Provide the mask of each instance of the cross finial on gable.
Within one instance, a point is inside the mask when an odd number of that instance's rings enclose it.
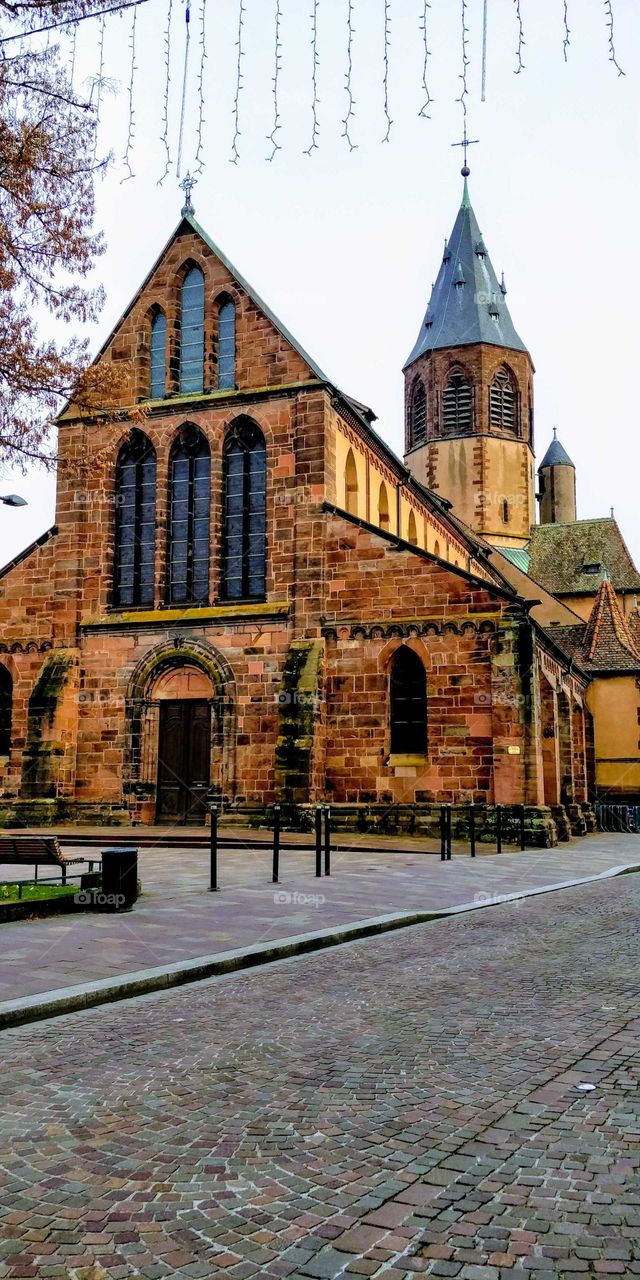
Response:
[[[197,179],[191,177],[189,172],[180,184],[180,188],[185,192],[185,201],[181,211],[183,217],[194,213],[194,208],[191,197],[191,193],[193,188],[196,184]]]

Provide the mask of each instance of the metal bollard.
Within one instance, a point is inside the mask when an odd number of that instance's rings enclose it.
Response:
[[[326,806],[324,810],[324,872],[325,876],[330,876],[331,872],[331,842],[330,819],[330,807]]]
[[[496,852],[501,855],[502,849],[502,805],[496,805]]]
[[[317,806],[315,812],[315,875],[318,879],[322,874],[322,808]]]
[[[469,826],[470,852],[470,856],[475,859],[476,856],[476,836],[475,813],[475,805],[473,802],[470,807]]]
[[[275,804],[274,809],[273,844],[273,864],[272,879],[273,883],[279,883],[279,866],[280,844],[280,806]]]
[[[523,804],[520,808],[520,846],[522,852],[526,850],[525,814],[525,807]]]
[[[210,884],[209,888],[210,892],[218,892],[218,808],[214,805],[210,805]]]
[[[447,860],[451,860],[452,852],[452,810],[451,805],[448,805],[446,810],[447,818]]]
[[[446,825],[445,806],[441,804],[440,811],[440,855],[441,861],[446,861]]]

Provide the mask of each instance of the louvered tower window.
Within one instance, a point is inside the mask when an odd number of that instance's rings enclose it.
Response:
[[[162,398],[165,394],[166,354],[166,318],[163,312],[159,310],[153,316],[151,325],[150,360],[150,381],[149,394],[152,399]]]
[[[410,410],[410,447],[414,447],[424,443],[426,439],[427,405],[425,388],[421,379],[417,379],[412,391]]]
[[[180,393],[197,393],[202,392],[204,384],[204,276],[198,267],[192,267],[185,276],[181,292],[180,342]]]
[[[446,433],[455,434],[472,430],[472,388],[470,383],[462,373],[454,372],[450,376],[442,395],[443,428]]]
[[[13,683],[11,673],[4,665],[0,665],[0,756],[8,756],[11,750],[12,704]]]
[[[510,431],[515,433],[518,429],[518,414],[517,391],[514,381],[508,370],[502,369],[496,375],[490,387],[490,427]]]
[[[412,650],[404,646],[396,652],[392,663],[390,681],[391,753],[399,754],[425,754],[427,747],[427,718],[426,675],[422,662]]]
[[[207,603],[209,594],[210,516],[210,479],[211,463],[209,446],[205,438],[197,428],[186,426],[171,450],[170,461],[169,526],[169,602],[174,603]]]
[[[228,599],[264,599],[266,587],[266,447],[263,435],[254,423],[247,419],[241,420],[232,427],[226,439],[224,453],[224,516],[223,595]]]
[[[232,299],[225,299],[220,302],[218,313],[218,389],[235,389],[236,338],[236,310]]]
[[[115,606],[153,605],[154,599],[156,480],[156,454],[153,445],[142,432],[134,431],[129,441],[120,448],[116,465],[116,483],[115,498],[116,520],[115,543],[114,602]]]

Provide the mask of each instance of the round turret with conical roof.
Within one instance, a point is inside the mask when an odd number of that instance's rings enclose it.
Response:
[[[539,483],[540,524],[567,523],[576,521],[576,477],[575,466],[557,436],[557,429],[554,428],[553,439],[538,469]]]

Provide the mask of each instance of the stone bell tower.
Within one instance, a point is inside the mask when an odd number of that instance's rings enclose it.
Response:
[[[405,367],[405,463],[418,480],[451,502],[455,513],[475,531],[497,545],[524,546],[535,521],[535,495],[533,437],[533,365],[529,353],[515,329],[507,306],[504,276],[499,284],[470,202],[465,165],[463,199],[450,238],[445,243],[443,259],[419,335]]]

